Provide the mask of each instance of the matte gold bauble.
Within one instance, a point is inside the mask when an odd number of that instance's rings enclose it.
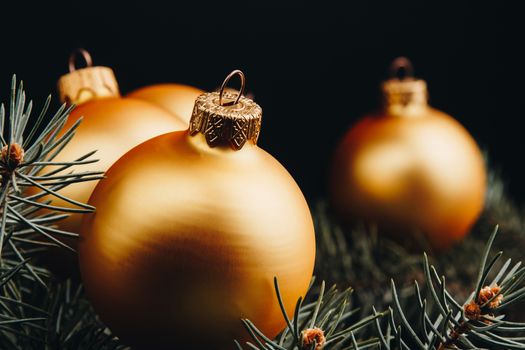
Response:
[[[151,103],[163,108],[176,116],[187,125],[189,124],[194,104],[196,98],[205,92],[197,88],[191,86],[180,84],[173,84],[160,84],[144,87],[136,90],[127,95],[128,97],[143,100]]]
[[[73,62],[74,56],[70,59],[70,73],[61,77],[58,83],[59,92],[62,101],[78,105],[71,113],[63,130],[67,130],[81,118],[83,118],[74,136],[64,149],[53,160],[57,162],[75,160],[96,149],[94,157],[99,161],[95,163],[68,168],[67,171],[81,172],[86,171],[105,171],[118,159],[133,147],[148,139],[161,134],[186,128],[185,124],[169,113],[158,107],[143,101],[120,97],[117,82],[111,69],[106,67],[91,67],[91,58],[86,51],[81,50],[89,67],[81,69],[76,69]],[[97,183],[96,181],[89,181],[72,184],[60,190],[60,194],[80,202],[86,203]],[[74,213],[68,218],[57,223],[60,229],[76,233],[80,231],[82,215]],[[53,198],[53,204],[65,207],[72,207],[71,204],[58,198]],[[43,172],[52,171],[56,169],[44,168]],[[74,246],[76,242],[67,242]]]
[[[252,100],[231,94],[214,92],[202,95],[196,101],[189,130],[159,136],[134,148],[113,165],[95,190],[89,203],[97,207],[96,213],[85,216],[79,247],[80,268],[87,293],[100,316],[122,340],[140,349],[234,349],[233,339],[244,340],[248,336],[239,319],[248,318],[271,338],[285,327],[273,287],[274,275],[278,278],[286,309],[292,315],[297,299],[306,293],[312,274],[315,255],[315,239],[312,219],[305,198],[291,176],[277,160],[257,146],[262,110]]]
[[[385,103],[384,109],[378,113],[366,116],[350,129],[344,137],[336,152],[332,171],[331,190],[334,206],[344,220],[362,220],[378,224],[383,231],[396,233],[400,237],[421,232],[432,247],[439,250],[448,248],[466,235],[483,208],[486,185],[486,171],[484,161],[477,144],[463,126],[449,115],[428,106],[426,85],[424,81],[408,77],[403,79],[391,79],[383,83]],[[399,60],[395,64],[404,65],[407,61]]]

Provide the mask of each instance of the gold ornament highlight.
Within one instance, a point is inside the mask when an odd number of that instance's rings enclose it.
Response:
[[[127,95],[128,97],[146,101],[158,106],[168,111],[176,116],[186,125],[188,125],[191,117],[195,99],[205,92],[195,87],[186,85],[173,83],[171,84],[160,84],[143,87],[132,92]]]
[[[233,339],[244,340],[247,335],[239,319],[250,318],[267,336],[274,336],[285,327],[273,289],[273,277],[278,277],[286,309],[292,313],[298,298],[306,293],[312,274],[315,255],[315,239],[312,218],[304,196],[291,176],[277,160],[256,145],[260,130],[262,111],[258,104],[242,96],[245,75],[235,70],[226,78],[220,91],[201,95],[195,102],[189,130],[161,135],[135,147],[110,168],[105,179],[100,181],[90,200],[97,209],[96,214],[85,216],[79,247],[80,268],[87,293],[100,316],[118,336],[135,348],[154,349],[232,349]],[[239,95],[224,92],[225,83],[234,75],[241,76],[242,86]]]
[[[422,232],[431,246],[438,250],[446,249],[464,237],[478,217],[483,207],[486,187],[486,171],[483,158],[476,143],[464,127],[449,115],[430,107],[427,103],[427,90],[425,81],[412,78],[410,62],[404,58],[395,60],[392,66],[395,73],[404,68],[408,76],[401,78],[393,78],[383,82],[384,107],[381,112],[364,117],[347,132],[335,153],[331,181],[331,191],[334,207],[344,220],[362,220],[377,223],[382,230],[393,232],[399,237]]]

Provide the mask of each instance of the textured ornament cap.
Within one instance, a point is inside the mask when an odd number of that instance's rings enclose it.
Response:
[[[382,88],[384,95],[386,106],[395,105],[422,104],[427,104],[427,86],[425,81],[418,79],[408,78],[406,79],[390,79],[382,83]]]
[[[90,55],[85,49],[79,49],[71,54],[69,61],[69,73],[62,76],[58,82],[58,89],[61,101],[70,104],[80,104],[95,98],[110,97],[120,97],[118,84],[112,69],[108,67],[98,66],[92,66],[92,60]],[[82,55],[86,63],[86,68],[77,69],[75,65],[75,61],[78,54]]]
[[[413,70],[411,62],[407,59],[403,57],[399,57],[390,65],[390,74],[392,78],[387,80],[382,83],[382,88],[385,106],[388,108],[395,107],[405,107],[411,105],[421,105],[426,106],[428,98],[427,85],[425,81],[420,79],[415,79],[413,76]],[[400,77],[400,72],[404,72],[404,76]]]
[[[229,145],[233,150],[240,150],[248,140],[256,144],[260,133],[262,114],[262,108],[252,100],[247,98],[242,95],[245,83],[244,74],[239,70],[235,70],[227,76],[222,85],[219,92],[214,92],[202,94],[196,99],[190,123],[189,131],[192,136],[200,133],[204,135],[207,142],[210,147]],[[231,78],[237,74],[241,79],[241,90],[237,93],[233,93],[225,90],[226,85]]]

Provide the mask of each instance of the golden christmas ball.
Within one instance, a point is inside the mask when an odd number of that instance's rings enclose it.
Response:
[[[172,83],[170,84],[160,84],[144,87],[136,90],[128,94],[127,97],[143,100],[151,103],[163,108],[176,116],[188,126],[191,117],[195,99],[205,92],[192,86]]]
[[[409,77],[401,79],[393,78],[382,83],[385,105],[382,111],[363,118],[346,133],[335,154],[330,185],[334,207],[344,220],[360,220],[376,223],[384,231],[393,232],[400,238],[405,235],[424,235],[424,240],[437,250],[446,249],[465,236],[482,211],[486,186],[486,172],[484,160],[476,143],[465,128],[452,117],[427,105],[426,82]],[[398,59],[394,64],[394,68],[403,68],[409,63],[404,59]]]
[[[262,110],[256,103],[240,95],[218,92],[203,94],[196,100],[189,129],[158,136],[132,149],[110,168],[105,179],[100,181],[89,202],[97,208],[96,213],[85,215],[79,246],[79,258],[82,276],[87,293],[100,316],[122,340],[139,349],[234,349],[233,339],[245,340],[247,335],[240,318],[248,318],[271,338],[285,327],[273,286],[273,276],[278,278],[286,309],[291,318],[298,298],[306,293],[312,274],[315,256],[315,239],[312,218],[303,194],[291,176],[277,160],[256,145],[259,134]],[[239,71],[233,71],[224,82],[234,74],[244,75]]]
[[[91,66],[91,58],[85,50],[80,50],[86,60],[88,67],[81,69],[76,69],[73,62],[75,52],[70,59],[70,72],[60,78],[58,85],[61,101],[77,105],[70,115],[63,130],[64,133],[81,118],[83,119],[76,131],[75,135],[67,145],[55,158],[56,162],[75,160],[96,149],[94,157],[99,161],[88,165],[80,165],[68,168],[67,171],[83,172],[88,171],[105,171],[118,159],[133,147],[151,138],[164,133],[185,129],[187,125],[159,107],[140,100],[120,97],[118,85],[112,70],[107,67]],[[71,199],[81,202],[86,203],[98,181],[89,181],[72,184],[60,190],[59,193]],[[61,230],[79,233],[83,214],[72,213],[68,218],[57,223]],[[54,197],[53,204],[64,207],[73,207],[70,203]],[[43,172],[55,171],[49,168],[43,168]],[[67,242],[71,245],[75,246],[75,241]]]

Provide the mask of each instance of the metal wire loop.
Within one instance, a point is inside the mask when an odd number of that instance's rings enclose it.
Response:
[[[414,70],[411,61],[407,58],[402,56],[395,59],[391,64],[389,68],[390,77],[402,79],[409,78],[413,77]]]
[[[72,52],[69,58],[69,71],[72,72],[77,70],[77,68],[75,64],[77,59],[80,54],[84,60],[86,64],[86,67],[92,67],[93,64],[91,55],[88,51],[82,48],[78,48]]]
[[[243,72],[242,71],[237,69],[237,70],[232,71],[225,79],[222,84],[220,88],[219,97],[219,105],[223,106],[222,100],[223,94],[227,84],[232,77],[236,75],[240,77],[241,84],[239,92],[236,99],[235,100],[231,105],[237,104],[239,101],[241,96],[243,95],[245,87],[245,76]]]

